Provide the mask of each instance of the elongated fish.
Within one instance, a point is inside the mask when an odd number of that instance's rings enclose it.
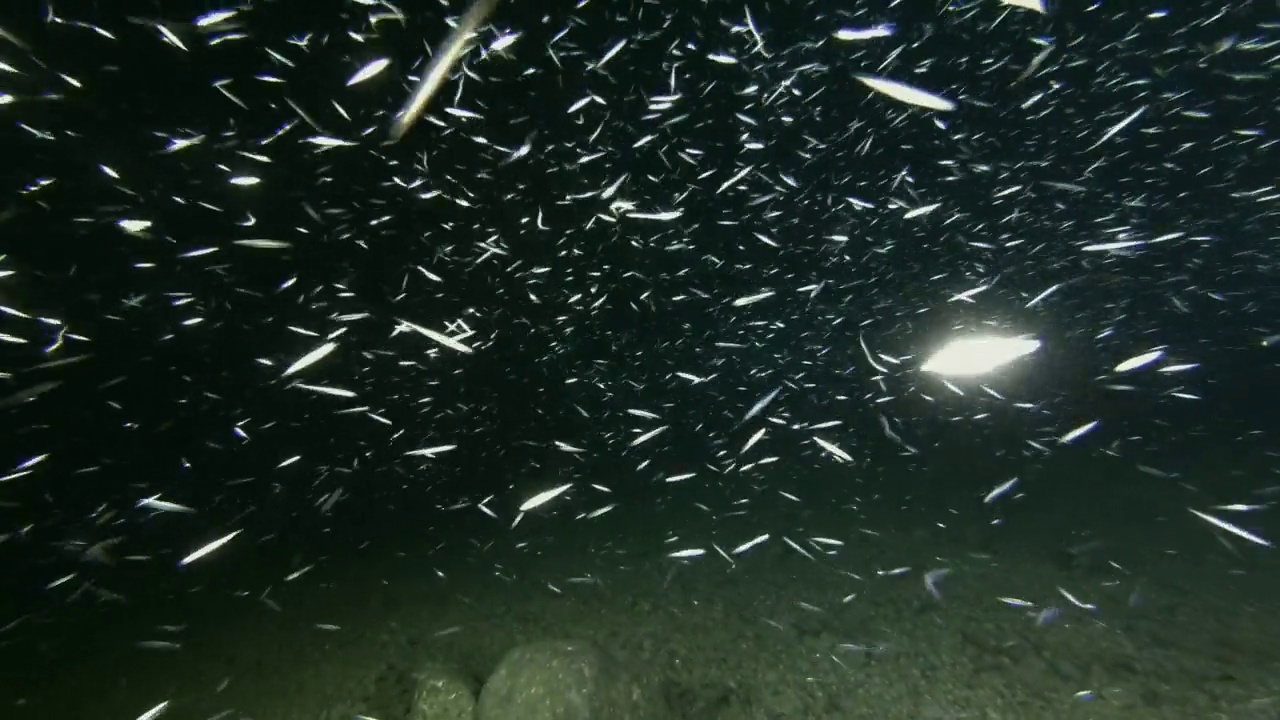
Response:
[[[474,0],[454,29],[447,37],[441,50],[432,59],[415,90],[397,115],[390,128],[390,143],[398,142],[423,113],[431,99],[467,50],[473,34],[495,9],[498,0]]]

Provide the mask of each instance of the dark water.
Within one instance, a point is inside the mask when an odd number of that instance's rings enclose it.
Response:
[[[1277,567],[1277,217],[1275,93],[1280,14],[1264,3],[1052,4],[1043,11],[999,3],[594,3],[498,3],[407,135],[388,144],[391,124],[466,9],[465,3],[168,3],[5,6],[0,15],[0,477],[0,718],[65,718],[480,718],[1242,718],[1280,718]],[[949,341],[988,338],[968,375],[942,364]],[[1001,358],[995,341],[1022,341],[1020,355]]]

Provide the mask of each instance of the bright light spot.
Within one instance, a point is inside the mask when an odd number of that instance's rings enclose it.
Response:
[[[932,355],[920,369],[946,377],[974,377],[986,374],[1017,359],[1033,352],[1040,347],[1040,341],[1032,339],[982,336],[953,340]]]

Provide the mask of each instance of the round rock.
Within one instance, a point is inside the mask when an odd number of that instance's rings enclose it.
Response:
[[[508,652],[481,690],[476,716],[480,720],[661,720],[665,717],[656,680],[647,673],[634,672],[593,643],[579,641],[549,641],[520,646]]]

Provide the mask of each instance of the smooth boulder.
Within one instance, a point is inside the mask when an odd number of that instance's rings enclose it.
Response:
[[[517,647],[506,654],[481,690],[476,716],[480,720],[664,720],[670,715],[664,710],[658,679],[650,673],[631,668],[594,644],[583,641],[547,641]]]

